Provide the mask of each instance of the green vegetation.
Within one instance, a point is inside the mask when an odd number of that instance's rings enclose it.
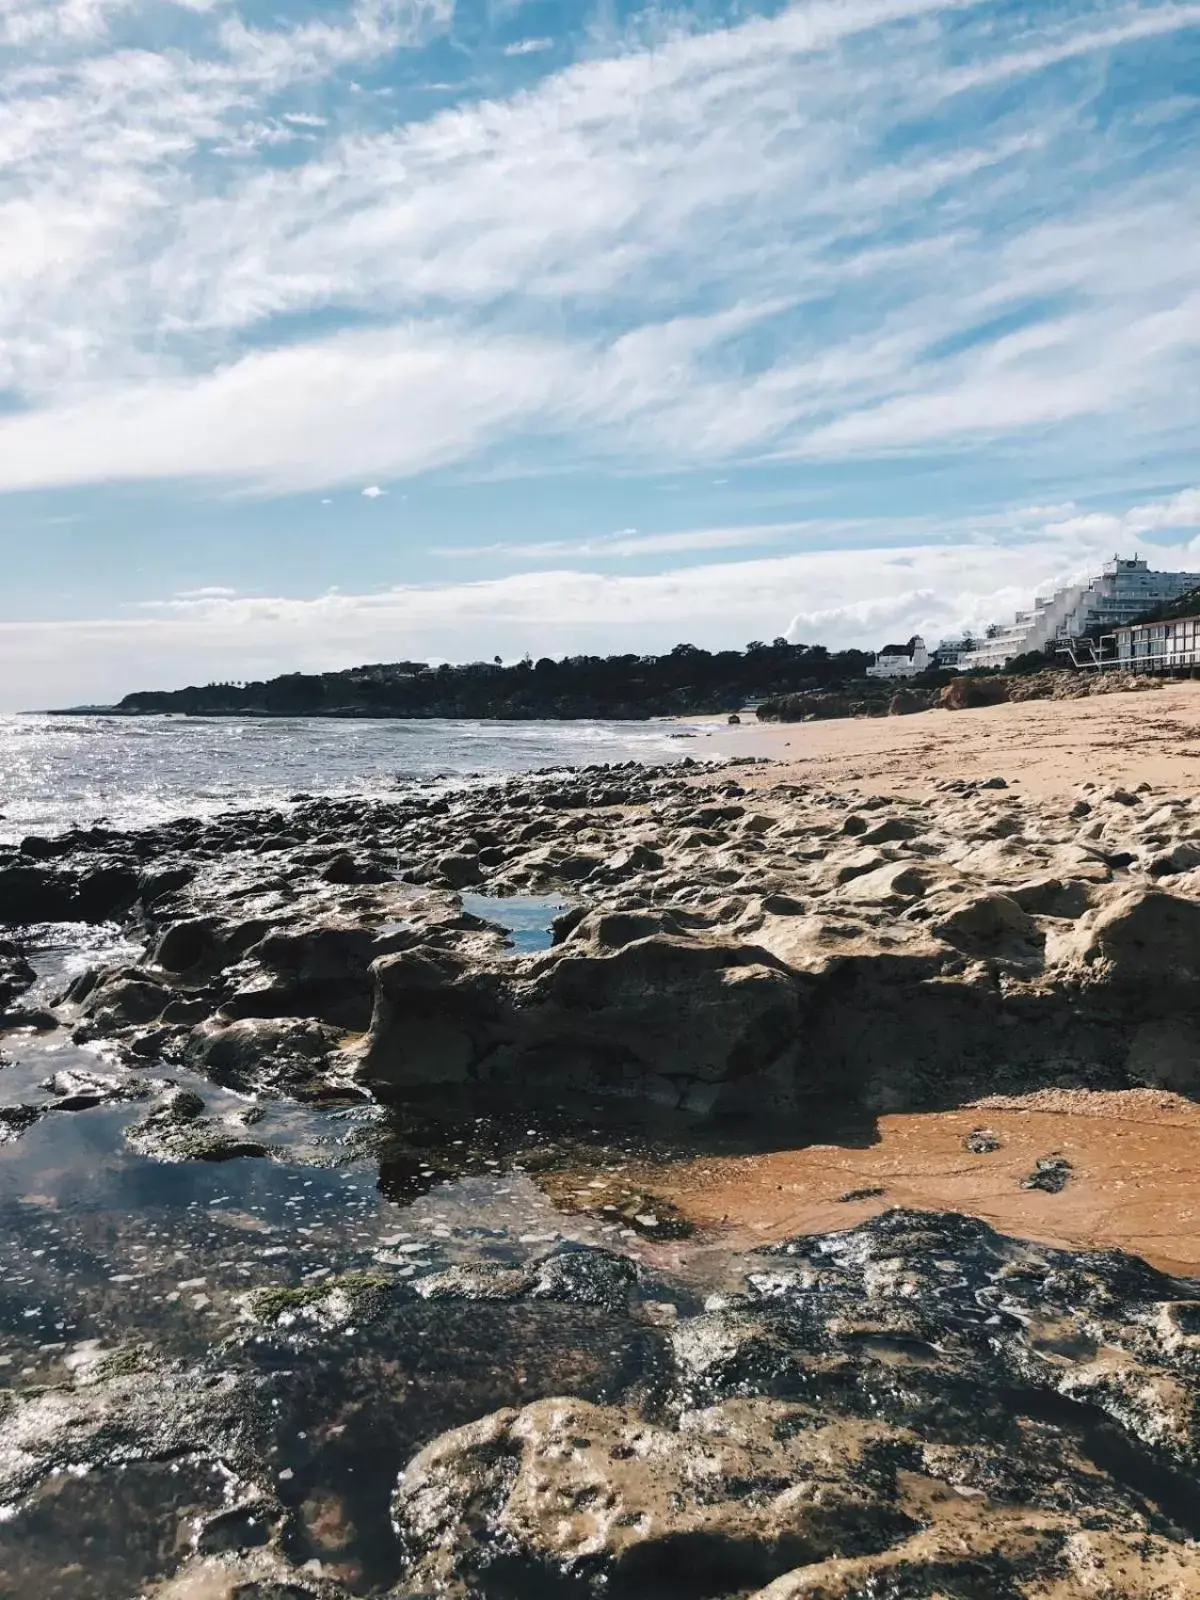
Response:
[[[285,1315],[322,1304],[338,1291],[350,1300],[357,1314],[369,1314],[381,1295],[393,1287],[393,1280],[381,1274],[353,1273],[295,1286],[280,1285],[253,1291],[246,1300],[247,1308],[256,1320],[265,1323],[276,1323]]]
[[[177,713],[199,715],[537,719],[605,718],[630,719],[662,715],[728,712],[765,697],[827,689],[861,678],[873,655],[858,649],[838,652],[776,638],[772,643],[753,641],[743,650],[709,652],[686,643],[661,656],[624,655],[529,659],[507,666],[499,662],[436,666],[407,661],[318,674],[293,673],[263,682],[210,684],[173,691],[138,692],[125,697],[116,709],[127,714]]]

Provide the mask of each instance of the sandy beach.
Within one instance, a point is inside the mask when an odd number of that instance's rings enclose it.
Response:
[[[749,717],[739,727],[716,721],[703,725],[697,744],[706,753],[768,757],[779,764],[742,780],[762,787],[780,781],[820,782],[833,790],[856,788],[869,793],[918,794],[940,779],[1000,775],[1032,796],[1065,794],[1081,783],[1132,785],[1142,782],[1185,793],[1194,790],[1200,775],[1200,683],[1184,682],[1137,692],[1100,695],[1080,700],[1023,702],[961,711],[927,711],[904,717],[856,718],[802,723],[759,724]]]
[[[1200,1273],[1200,1238],[1193,1177],[1200,1159],[1200,1105],[1175,1095],[1149,1091],[1098,1092],[1047,1089],[959,1110],[881,1116],[866,1146],[825,1135],[800,1148],[741,1158],[704,1158],[641,1176],[702,1229],[752,1242],[849,1225],[896,1205],[965,1211],[1007,1231],[1062,1246],[1124,1248],[1174,1273]],[[766,789],[781,781],[825,785],[831,791],[920,798],[948,779],[1002,777],[1020,794],[1045,800],[1076,794],[1085,783],[1194,795],[1200,775],[1200,683],[1183,682],[1156,689],[1062,701],[1033,701],[968,710],[784,724],[714,722],[701,730],[706,752],[771,759],[771,764],[739,775],[746,788]],[[1071,1162],[1072,1179],[1060,1195],[1020,1188],[1036,1161],[1054,1152]],[[984,1125],[997,1135],[1000,1147],[983,1162],[964,1153],[963,1138]]]
[[[1185,1275],[1200,1274],[1200,1207],[1194,1178],[1200,1159],[1200,1107],[1182,1097],[1145,1090],[1110,1092],[1073,1089],[994,1098],[960,1110],[880,1116],[866,1141],[829,1132],[798,1148],[741,1157],[706,1157],[629,1174],[629,1180],[665,1196],[707,1237],[746,1247],[805,1234],[853,1226],[894,1206],[957,1211],[978,1217],[1004,1232],[1065,1248],[1118,1248],[1139,1255],[1164,1271]],[[1022,1187],[1040,1162],[1057,1158],[1069,1164],[1070,1178],[1060,1193]],[[966,1140],[982,1131],[995,1147],[984,1156],[971,1153]]]

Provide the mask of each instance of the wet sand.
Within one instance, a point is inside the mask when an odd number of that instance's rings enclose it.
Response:
[[[1048,1090],[1018,1098],[992,1098],[949,1112],[883,1115],[877,1121],[878,1142],[861,1149],[849,1139],[748,1156],[708,1157],[628,1172],[628,1179],[670,1200],[710,1243],[750,1247],[800,1234],[850,1227],[892,1206],[956,1210],[981,1218],[1004,1232],[1063,1247],[1119,1248],[1139,1255],[1165,1271],[1200,1276],[1200,1107],[1175,1095],[1149,1090],[1102,1092]],[[1021,1188],[1039,1160],[1061,1155],[1073,1169],[1060,1193]],[[980,1128],[997,1136],[1000,1148],[978,1155],[967,1148],[966,1138]],[[842,1198],[867,1190],[880,1191],[854,1199]]]
[[[960,711],[930,711],[903,717],[855,718],[792,724],[757,724],[752,717],[732,728],[720,720],[702,724],[694,753],[767,756],[779,764],[744,779],[747,783],[818,782],[834,790],[853,786],[872,793],[920,792],[931,783],[948,778],[999,774],[1031,795],[1061,794],[1082,782],[1129,785],[1141,782],[1192,792],[1200,781],[1200,682],[1181,682],[1159,689],[1100,695],[1076,701],[1033,701]]]

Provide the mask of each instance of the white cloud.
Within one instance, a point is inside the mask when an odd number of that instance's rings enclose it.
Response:
[[[511,44],[505,47],[504,54],[510,57],[516,57],[544,52],[554,48],[554,40],[550,38],[528,38]]]
[[[946,72],[933,87],[941,95],[953,95],[1013,78],[1033,76],[1065,61],[1118,48],[1124,45],[1181,31],[1200,24],[1200,5],[1175,3],[1143,9],[1129,8],[1124,18],[1110,25],[1097,27],[1085,26],[1060,38],[968,67]]]
[[[582,539],[500,543],[475,546],[452,546],[436,548],[433,553],[452,559],[475,559],[486,554],[499,560],[526,561],[569,560],[573,562],[609,558],[625,559],[661,555],[680,555],[713,550],[752,547],[778,543],[797,533],[817,537],[859,529],[864,524],[845,520],[801,521],[711,527],[644,534],[633,528]]]
[[[1048,70],[1196,27],[1198,5],[1086,3],[1066,14],[1000,17],[968,0],[813,0],[738,26],[616,46],[521,92],[395,126],[346,76],[452,27],[453,0],[367,0],[302,24],[250,27],[229,0],[197,15],[194,46],[156,53],[113,43],[116,18],[141,0],[8,1],[0,26],[45,48],[8,73],[0,117],[0,381],[26,408],[0,417],[0,490],[127,477],[219,476],[268,492],[413,473],[549,436],[578,454],[682,465],[750,456],[821,457],[962,447],[1104,417],[1130,454],[1194,416],[1200,204],[1185,145],[1115,112],[1101,138],[1090,107],[1101,73],[1047,83]],[[277,109],[278,99],[315,88],[340,94],[338,117]],[[987,332],[987,323],[1037,301],[1034,334]],[[971,97],[1024,75],[1039,92],[997,103]],[[258,158],[283,140],[296,157],[279,166]],[[371,334],[327,329],[367,316]]]
[[[461,458],[538,415],[555,395],[566,371],[564,352],[533,343],[480,337],[467,347],[453,329],[427,324],[400,327],[385,334],[349,333],[324,341],[253,353],[198,379],[154,379],[118,390],[83,387],[71,401],[52,409],[28,411],[0,421],[0,488],[26,488],[45,483],[181,477],[216,469],[265,488],[321,487],[333,481],[351,481],[382,467],[393,477]],[[63,438],[73,442],[64,456]]]
[[[386,495],[387,491],[377,485],[369,485],[361,491],[363,497],[371,499],[376,499]]]

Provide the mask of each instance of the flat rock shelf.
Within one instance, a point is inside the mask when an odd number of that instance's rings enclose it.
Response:
[[[986,771],[900,798],[775,779],[768,768],[625,764],[365,800],[321,799],[128,831],[95,827],[0,847],[0,1480],[0,1593],[57,1600],[350,1600],[601,1600],[864,1600],[879,1597],[1174,1600],[1200,1593],[1200,1287],[1188,1174],[1200,1072],[1200,817],[1190,794],[1098,784],[1032,801]]]

